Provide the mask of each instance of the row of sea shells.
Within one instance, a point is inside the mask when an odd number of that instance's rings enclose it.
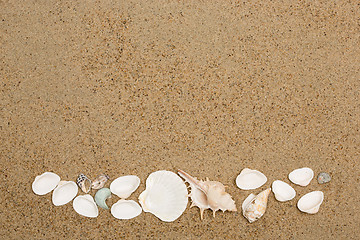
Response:
[[[139,204],[132,200],[125,200],[140,186],[140,180],[137,176],[131,175],[119,177],[112,181],[109,188],[103,188],[109,177],[103,173],[96,180],[92,181],[83,174],[79,175],[76,181],[60,181],[60,177],[56,173],[46,172],[36,177],[32,185],[33,192],[38,195],[44,195],[52,191],[52,201],[55,206],[65,205],[73,200],[73,208],[79,214],[86,217],[97,217],[99,213],[98,206],[104,209],[109,209],[105,201],[113,194],[121,199],[111,206],[111,214],[118,219],[130,219],[140,215],[142,211],[152,213],[162,221],[171,222],[180,217],[187,207],[189,196],[192,203],[190,207],[197,206],[200,210],[200,216],[202,220],[205,209],[211,209],[215,218],[216,211],[237,211],[236,205],[230,194],[225,191],[225,186],[217,181],[210,181],[207,177],[206,181],[200,180],[181,170],[177,173],[186,181],[182,180],[178,175],[170,171],[162,170],[151,173],[146,181],[146,189],[139,196]],[[256,195],[252,193],[245,199],[242,205],[243,216],[251,223],[257,220],[265,213],[271,188],[269,188]],[[259,171],[246,168],[236,177],[236,185],[243,190],[252,190],[263,186],[267,181],[266,176]],[[313,191],[302,196],[297,203],[298,209],[303,212],[313,214],[318,212],[324,198],[323,191]],[[272,190],[277,200],[281,202],[289,201],[295,197],[296,191],[288,184],[280,180],[272,182]],[[307,186],[313,178],[314,174],[313,170],[309,168],[300,168],[291,172],[288,177],[292,183],[302,186]],[[320,173],[318,179],[319,183],[324,183],[330,181],[330,176],[325,173]],[[89,193],[91,189],[98,190],[93,198]],[[77,196],[79,187],[86,194]],[[189,183],[190,191],[189,195],[185,182]]]

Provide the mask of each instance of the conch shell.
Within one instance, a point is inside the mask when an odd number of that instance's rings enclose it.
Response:
[[[213,212],[213,216],[215,217],[216,211],[221,210],[224,212],[228,210],[229,211],[237,211],[235,203],[230,194],[226,193],[225,187],[222,183],[215,181],[209,181],[209,179],[205,180],[207,181],[198,180],[185,172],[181,170],[178,170],[179,175],[182,177],[190,184],[191,192],[189,195],[192,201],[192,205],[190,207],[196,206],[199,207],[201,219],[203,219],[203,213],[205,209],[211,209]]]
[[[267,206],[268,198],[272,188],[268,188],[257,195],[251,194],[245,199],[242,205],[243,215],[247,220],[251,223],[262,217],[266,210]]]

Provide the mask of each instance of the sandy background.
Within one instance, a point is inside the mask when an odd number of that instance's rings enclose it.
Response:
[[[360,220],[359,121],[360,11],[357,1],[265,1],[151,1],[44,1],[0,1],[1,54],[0,85],[0,149],[1,171],[0,235],[2,239],[87,239],[114,238],[229,239],[358,239]],[[219,213],[214,220],[210,211],[206,211],[204,220],[200,221],[198,208],[189,209],[174,223],[164,223],[148,212],[128,221],[117,220],[107,211],[101,209],[98,219],[80,217],[69,204],[59,207],[52,206],[51,195],[37,196],[30,189],[35,176],[46,171],[54,171],[65,180],[75,180],[80,171],[92,178],[105,172],[113,179],[121,175],[134,174],[141,178],[142,184],[130,198],[136,200],[145,187],[144,181],[151,172],[164,169],[174,171],[180,168],[197,177],[220,181],[227,185],[239,208],[248,194],[265,189],[276,179],[286,180],[290,170],[305,166],[313,168],[316,175],[321,171],[328,171],[332,177],[330,184],[320,185],[314,179],[308,187],[293,186],[298,194],[294,200],[279,204],[271,194],[267,212],[261,220],[249,225],[241,213]],[[255,191],[242,191],[235,186],[235,177],[245,167],[258,169],[268,176],[267,184]],[[299,212],[296,207],[297,200],[304,194],[313,190],[324,190],[325,199],[318,215],[307,215]],[[108,205],[119,200],[113,196]]]

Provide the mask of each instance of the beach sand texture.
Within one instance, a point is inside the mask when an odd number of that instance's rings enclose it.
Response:
[[[359,237],[360,213],[360,169],[359,165],[360,139],[359,131],[360,123],[360,50],[359,5],[354,1],[139,1],[5,1],[0,2],[1,59],[0,66],[0,157],[1,164],[0,185],[0,238],[7,239],[219,239],[355,239]],[[145,187],[145,179],[153,171],[182,169],[198,178],[216,180],[226,184],[240,211],[243,200],[250,194],[266,189],[276,179],[288,182],[287,176],[293,169],[307,166],[313,169],[316,177],[320,171],[329,172],[332,178],[330,183],[319,185],[315,179],[306,187],[292,185],[298,193],[295,199],[282,204],[270,195],[267,212],[259,221],[249,224],[240,212],[217,212],[215,219],[210,211],[206,211],[202,222],[197,208],[188,208],[180,218],[171,223],[162,222],[149,212],[124,222],[113,218],[109,212],[102,209],[96,219],[82,217],[73,210],[72,203],[56,208],[51,201],[51,194],[36,196],[30,188],[35,176],[47,171],[54,171],[64,180],[74,180],[81,171],[91,178],[106,172],[113,180],[119,176],[133,174],[141,178],[141,186],[129,199],[136,200]],[[235,186],[235,178],[244,167],[260,170],[268,177],[268,182],[256,191],[242,191]],[[325,198],[318,214],[312,215],[301,213],[296,207],[297,200],[304,194],[316,190],[324,191]],[[114,195],[107,203],[112,205],[119,199]]]

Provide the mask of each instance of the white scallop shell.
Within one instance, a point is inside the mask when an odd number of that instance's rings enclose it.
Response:
[[[272,190],[274,194],[276,199],[281,202],[289,201],[289,200],[293,199],[296,195],[296,191],[288,184],[282,181],[278,180],[277,180],[272,183]]]
[[[36,176],[36,177],[33,183],[32,184],[32,189],[35,194],[40,195],[44,195],[50,192],[57,186],[60,181],[60,177],[56,174],[51,172],[46,172],[41,175]]]
[[[305,167],[304,168],[300,168],[292,171],[288,176],[289,180],[295,184],[302,186],[307,186],[313,178],[314,177],[314,173],[312,169]]]
[[[297,205],[298,209],[303,212],[311,214],[314,214],[318,212],[321,204],[322,204],[324,197],[324,193],[321,191],[314,191],[309,193],[308,193],[301,197],[298,202]]]
[[[60,181],[58,185],[54,190],[52,196],[52,201],[55,206],[58,206],[66,204],[69,202],[77,195],[78,191],[78,187],[76,183],[72,181]]]
[[[245,167],[237,177],[236,180],[236,184],[240,189],[244,190],[248,190],[255,189],[262,186],[263,185],[267,182],[267,178],[264,174],[259,171],[246,168]]]
[[[144,211],[145,212],[149,212],[153,214],[161,220],[166,222],[170,222],[174,221],[182,215],[186,208],[188,201],[188,193],[186,185],[180,177],[174,173],[169,171],[162,170],[150,174],[146,181],[146,190],[141,193],[139,197],[139,201]]]
[[[140,181],[139,177],[133,175],[129,175],[127,176],[123,176],[119,177],[113,181],[110,185],[110,189],[112,193],[118,196],[118,197],[126,199],[128,197],[137,189],[140,183]]]
[[[120,199],[119,201],[112,205],[111,209],[111,213],[115,218],[120,219],[131,219],[141,214],[142,210],[142,209],[139,204],[132,200],[128,200]]]
[[[84,195],[81,195],[75,198],[73,202],[73,207],[76,212],[81,215],[87,217],[94,218],[98,216],[98,208],[92,196],[88,194]]]

